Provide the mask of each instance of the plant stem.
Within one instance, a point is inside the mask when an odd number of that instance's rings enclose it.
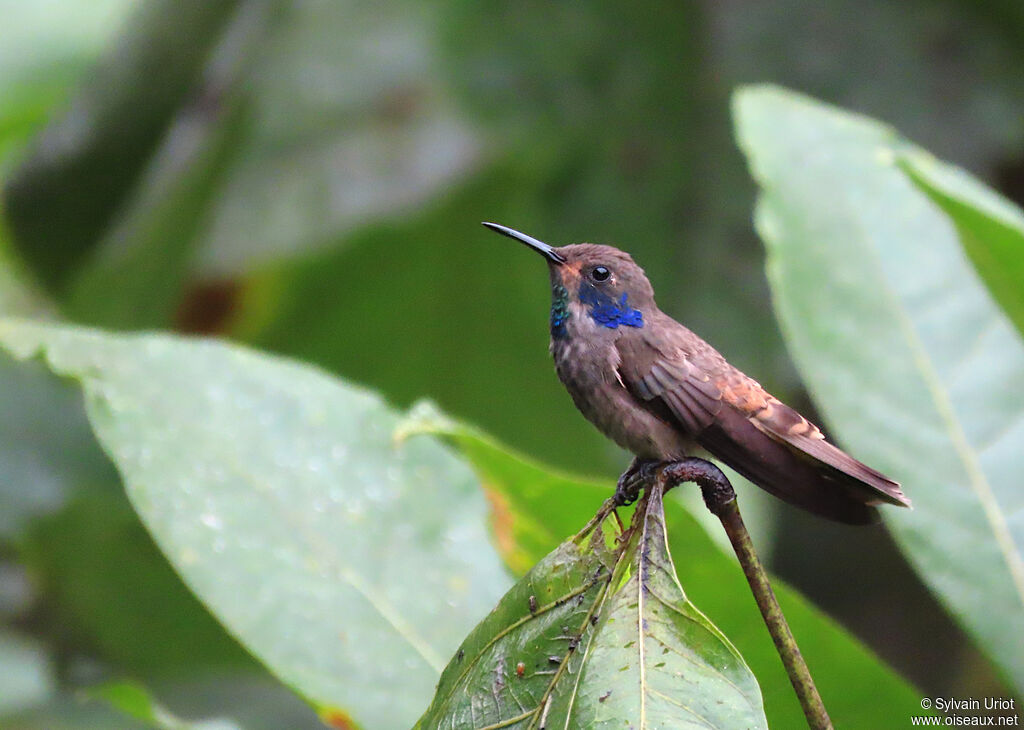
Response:
[[[720,520],[731,543],[804,712],[809,727],[813,730],[830,730],[833,726],[805,662],[772,589],[766,573],[758,557],[739,511],[735,493],[726,476],[713,464],[705,460],[691,457],[675,462],[666,463],[657,472],[665,491],[682,482],[694,482],[700,485],[706,506]]]

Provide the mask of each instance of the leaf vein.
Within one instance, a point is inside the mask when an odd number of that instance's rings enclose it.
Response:
[[[973,447],[958,421],[950,394],[938,374],[935,366],[913,322],[905,311],[884,272],[879,253],[872,247],[868,247],[869,252],[882,281],[882,286],[896,313],[896,320],[907,341],[914,363],[918,369],[952,443],[955,451],[966,471],[970,486],[977,496],[1009,571],[1020,601],[1024,606],[1024,558],[1017,547],[991,485],[979,463]]]

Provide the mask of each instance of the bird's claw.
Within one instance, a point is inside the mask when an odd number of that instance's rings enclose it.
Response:
[[[636,458],[625,472],[619,478],[613,499],[618,506],[628,506],[638,499],[642,488],[654,478],[656,469],[661,462],[653,460],[643,460]]]

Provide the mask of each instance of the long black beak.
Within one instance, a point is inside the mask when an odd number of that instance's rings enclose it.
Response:
[[[551,246],[532,237],[507,227],[497,224],[483,221],[482,225],[494,231],[523,243],[541,254],[551,261],[558,264],[564,264],[567,260]]]

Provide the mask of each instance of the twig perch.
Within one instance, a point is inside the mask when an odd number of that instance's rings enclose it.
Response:
[[[737,556],[767,627],[801,705],[809,726],[813,730],[830,730],[833,726],[805,662],[775,596],[740,514],[734,490],[726,476],[712,462],[692,457],[660,465],[654,473],[654,478],[661,480],[664,491],[684,482],[694,482],[700,486],[705,505],[721,522]]]

